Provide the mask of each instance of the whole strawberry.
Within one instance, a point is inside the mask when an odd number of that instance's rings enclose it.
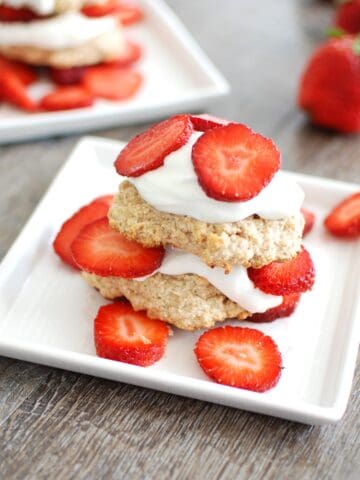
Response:
[[[311,121],[315,124],[347,133],[360,132],[360,38],[348,35],[343,37],[330,39],[317,49],[311,58],[301,78],[298,99],[299,106],[309,114]]]
[[[335,20],[335,25],[343,30],[348,33],[353,34],[360,33],[360,0],[343,0],[337,10]]]

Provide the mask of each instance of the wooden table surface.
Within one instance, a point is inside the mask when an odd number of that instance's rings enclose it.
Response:
[[[8,359],[0,358],[0,479],[97,479],[101,478],[130,479],[166,478],[177,479],[233,478],[244,479],[339,479],[354,480],[359,478],[359,401],[360,371],[358,367],[346,415],[338,425],[312,427],[91,377]],[[322,39],[331,14],[328,2],[284,0],[229,0],[221,2],[214,0],[168,0],[170,4],[232,85],[232,95],[208,110],[212,113],[242,121],[274,139],[282,149],[284,167],[301,172],[360,183],[360,137],[341,136],[310,127],[295,106],[296,89],[300,72],[311,51]],[[0,258],[4,255],[78,139],[74,136],[27,143],[0,148]],[[146,126],[106,130],[98,134],[114,139],[125,140]]]

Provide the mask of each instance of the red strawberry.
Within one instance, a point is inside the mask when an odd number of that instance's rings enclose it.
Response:
[[[65,222],[62,226],[53,243],[53,247],[55,251],[63,261],[75,268],[79,268],[78,267],[73,258],[70,246],[83,228],[94,221],[107,215],[109,204],[105,201],[101,200],[102,196],[80,209],[67,220]]]
[[[302,208],[301,211],[305,221],[304,229],[303,230],[303,237],[312,230],[315,221],[315,217],[314,213],[304,208]]]
[[[49,68],[49,74],[50,78],[58,85],[72,85],[81,83],[83,77],[85,73],[85,67],[73,67],[71,68]]]
[[[52,92],[46,95],[41,99],[40,103],[40,107],[45,110],[52,111],[65,110],[81,108],[87,107],[93,105],[94,97],[84,87],[80,86],[63,86],[56,89]]]
[[[112,100],[125,100],[135,95],[142,83],[142,75],[138,72],[129,68],[120,68],[109,65],[99,65],[88,69],[83,78],[83,83],[86,89],[94,95],[100,97]]]
[[[212,329],[202,334],[196,344],[194,351],[200,366],[208,376],[219,383],[239,388],[260,392],[266,391],[277,384],[281,374],[282,364],[281,354],[272,338],[255,329],[227,326]]]
[[[30,9],[26,8],[16,8],[4,5],[0,5],[0,21],[7,22],[29,22],[41,18],[45,18],[38,15]]]
[[[27,93],[25,86],[18,76],[18,74],[10,70],[4,70],[0,72],[0,96],[6,101],[20,108],[28,111],[33,112],[37,110],[37,106],[36,104]]]
[[[191,121],[188,115],[177,115],[162,122],[154,125],[148,130],[133,138],[128,144],[120,153],[115,163],[115,168],[120,175],[135,177],[139,176],[151,170],[158,168],[163,165],[165,157],[185,144],[189,138],[193,130]]]
[[[142,52],[141,47],[137,44],[133,42],[128,41],[125,46],[125,50],[122,52],[121,56],[116,59],[106,63],[106,65],[116,67],[125,67],[135,62],[141,58]]]
[[[336,14],[335,21],[335,25],[340,28],[346,32],[351,34],[355,34],[360,33],[360,0],[352,0],[348,1],[344,1],[338,8]]]
[[[232,122],[230,122],[227,120],[210,115],[206,114],[201,114],[197,115],[190,115],[190,118],[192,122],[195,131],[206,131],[222,125],[227,125]]]
[[[293,260],[282,262],[276,261],[258,269],[252,268],[248,268],[248,275],[257,288],[266,293],[277,295],[288,295],[288,294],[304,292],[311,289],[315,280],[315,269],[311,257],[306,249],[303,246],[300,252]]]
[[[258,323],[264,323],[271,322],[279,318],[289,317],[295,310],[299,302],[301,295],[297,293],[287,295],[283,296],[283,302],[278,306],[270,309],[262,313],[256,313],[247,319],[248,321]]]
[[[131,25],[140,21],[143,19],[144,15],[141,9],[135,5],[126,2],[122,2],[115,12],[115,15],[118,21],[121,25],[126,26]]]
[[[0,78],[4,70],[9,70],[17,76],[19,80],[23,83],[24,86],[28,86],[32,84],[37,80],[37,76],[34,70],[29,66],[25,64],[8,59],[4,57],[0,56]]]
[[[270,181],[280,166],[280,153],[272,141],[254,132],[244,125],[236,124],[231,124],[206,131],[195,143],[192,150],[192,159],[199,183],[208,196],[217,200],[231,202],[246,201],[256,196]]]
[[[350,36],[330,39],[316,50],[305,70],[301,80],[298,98],[299,106],[308,113],[313,123],[325,127],[334,129],[345,133],[360,132],[360,54],[359,41]]]
[[[98,197],[95,200],[94,198],[94,202],[101,202],[108,206],[109,209],[112,204],[114,196],[110,194],[109,195],[105,195]]]
[[[136,312],[129,303],[119,302],[100,307],[94,323],[94,337],[97,355],[104,358],[141,366],[148,366],[156,362],[164,355],[169,333],[169,328],[163,321],[151,319],[142,311]]]
[[[165,252],[162,247],[154,248],[146,248],[136,242],[128,240],[121,234],[111,229],[107,218],[102,218],[84,227],[71,245],[71,250],[75,261],[80,268],[87,272],[102,276],[116,276],[124,278],[134,278],[144,276],[150,274],[160,267]]]
[[[102,3],[95,3],[88,5],[84,6],[81,10],[82,13],[89,17],[99,17],[107,15],[116,11],[119,6],[120,2],[120,0],[107,0],[106,2]]]
[[[360,192],[358,192],[345,199],[335,207],[325,219],[324,224],[328,231],[335,236],[346,238],[355,238],[360,236]]]

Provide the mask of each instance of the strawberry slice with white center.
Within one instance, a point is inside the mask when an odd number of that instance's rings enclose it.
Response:
[[[282,366],[282,360],[281,355],[274,341],[259,330],[240,327],[224,326],[209,330],[200,336],[196,344],[194,351],[200,365],[206,374],[217,382],[226,385],[258,392],[263,392],[275,386],[280,378]]]
[[[326,228],[332,235],[349,239],[360,237],[360,192],[358,192],[345,199],[334,208],[324,220],[324,224]]]
[[[165,157],[185,144],[188,140],[193,130],[191,121],[189,115],[177,115],[153,126],[143,133],[133,138],[121,152],[115,162],[115,168],[120,175],[131,177],[137,177],[147,172],[158,168],[163,165]]]
[[[207,114],[201,114],[197,115],[189,115],[192,122],[193,126],[196,131],[205,131],[221,126],[231,123],[227,120],[220,118]]]
[[[192,159],[195,171],[200,185],[208,196],[217,200],[229,202],[237,202],[249,200],[259,194],[262,189],[270,182],[273,176],[279,170],[281,161],[280,152],[272,141],[253,131],[244,125],[238,124],[229,124],[205,132],[194,145],[192,151]]]
[[[166,323],[159,320],[151,319],[142,311],[136,312],[128,302],[119,302],[100,307],[94,323],[94,337],[97,355],[101,357],[137,365],[142,366],[147,366],[153,364],[163,356],[167,342],[170,330]]]
[[[111,229],[106,217],[94,222],[84,227],[71,245],[71,249],[74,260],[81,270],[101,276],[116,276],[124,278],[135,278],[150,274],[160,267],[165,251],[162,247],[154,248],[146,248],[136,242],[128,240],[121,234]]]
[[[268,323],[280,318],[289,317],[295,311],[300,299],[301,295],[300,293],[292,293],[294,294],[284,295],[283,298],[283,302],[278,306],[271,308],[266,311],[262,313],[256,313],[252,315],[246,320],[255,323]]]

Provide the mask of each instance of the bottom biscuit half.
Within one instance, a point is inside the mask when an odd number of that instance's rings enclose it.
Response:
[[[125,279],[117,277],[102,277],[82,271],[82,276],[89,285],[97,289],[101,295],[108,299],[114,299],[124,296],[132,305],[135,310],[145,310],[150,318],[156,318],[167,322],[181,329],[188,330],[194,330],[213,326],[216,322],[220,322],[230,318],[245,319],[252,314],[230,300],[204,278],[191,274],[170,276],[158,273],[141,281],[132,279]]]

